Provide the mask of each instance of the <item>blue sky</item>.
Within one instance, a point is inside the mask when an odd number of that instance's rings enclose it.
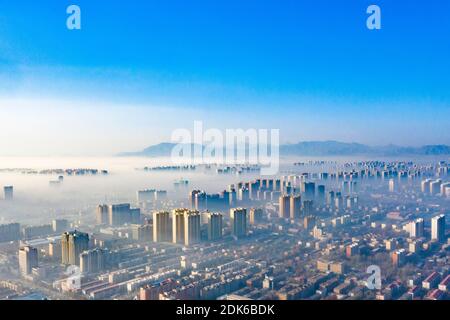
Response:
[[[433,143],[450,143],[450,2],[443,0],[414,1],[360,0],[247,1],[165,0],[153,1],[33,0],[15,1],[0,0],[0,113],[11,122],[22,120],[32,135],[34,128],[43,131],[43,136],[53,137],[57,128],[47,119],[57,114],[59,122],[70,124],[63,136],[72,141],[81,154],[88,144],[88,153],[99,151],[105,153],[137,148],[169,138],[171,130],[180,126],[191,128],[193,119],[203,120],[207,126],[280,128],[283,142],[330,139],[375,144],[392,143],[414,145]],[[104,139],[94,140],[95,132],[74,120],[78,111],[86,118],[106,118]],[[382,30],[372,32],[366,28],[366,8],[371,4],[380,5],[382,12]],[[69,31],[66,27],[66,8],[71,4],[78,4],[82,11],[82,31]],[[30,137],[10,124],[9,130],[17,130],[18,139],[3,147],[23,150]],[[108,142],[118,124],[125,128],[124,133],[116,137],[115,142]],[[42,139],[42,147],[52,154],[49,139]]]

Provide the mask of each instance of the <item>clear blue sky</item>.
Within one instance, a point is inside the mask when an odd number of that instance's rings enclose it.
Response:
[[[63,109],[72,110],[81,104],[86,117],[101,117],[108,113],[111,126],[121,120],[130,131],[105,152],[137,147],[167,139],[175,126],[191,127],[193,119],[204,120],[208,126],[282,128],[283,142],[332,139],[377,144],[392,143],[414,145],[432,143],[450,143],[450,2],[446,0],[303,0],[226,0],[157,0],[98,1],[90,0],[30,0],[16,1],[0,0],[0,95],[3,113],[8,106],[16,110],[21,106],[26,110],[10,120],[29,117],[28,127],[38,126],[37,113],[47,117],[53,108],[37,107],[49,100]],[[382,12],[382,30],[372,32],[366,28],[366,8],[371,4],[380,5]],[[80,5],[82,12],[82,31],[66,30],[66,8],[71,4]],[[142,116],[158,129],[158,135],[145,130]],[[169,110],[160,114],[166,126],[158,126],[156,107]],[[178,110],[193,116],[175,120]],[[135,115],[122,109],[130,105],[139,110]],[[63,122],[64,112],[59,110],[58,115]],[[71,139],[76,140],[74,125]],[[142,130],[134,130],[133,125],[141,126]],[[132,135],[147,136],[139,139]],[[115,104],[114,108],[103,107]]]

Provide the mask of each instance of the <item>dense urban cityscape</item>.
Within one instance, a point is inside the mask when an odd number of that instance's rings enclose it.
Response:
[[[224,191],[216,193],[195,189],[186,178],[175,181],[171,190],[161,190],[156,186],[136,191],[136,198],[128,203],[101,203],[87,210],[87,220],[54,219],[43,225],[29,225],[20,221],[3,222],[0,226],[0,299],[185,300],[367,300],[444,300],[449,299],[450,269],[450,243],[448,227],[450,208],[450,165],[445,161],[422,163],[398,161],[358,161],[352,162],[308,161],[295,163],[287,174],[274,177],[258,177],[258,167],[188,166],[157,167],[145,170],[184,171],[209,170],[213,184],[220,184],[222,176],[227,175],[236,180],[234,184],[220,186]],[[5,186],[3,205],[13,206],[16,199],[14,186]],[[368,268],[375,266],[379,271],[378,287]],[[58,170],[53,173],[64,184],[64,171]],[[85,170],[73,170],[83,176]]]
[[[155,0],[137,1],[42,0],[0,1],[0,315],[60,318],[130,319],[143,317],[277,319],[311,316],[330,319],[402,317],[445,317],[450,307],[450,0],[263,0]]]

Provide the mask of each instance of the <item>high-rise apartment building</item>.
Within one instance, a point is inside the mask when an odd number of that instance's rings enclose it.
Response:
[[[214,241],[219,239],[222,238],[223,228],[223,218],[222,214],[218,213],[208,213],[208,240]]]
[[[153,241],[156,242],[169,242],[171,238],[170,229],[170,213],[166,211],[162,211],[158,212],[154,212],[153,215]]]
[[[30,246],[26,246],[19,249],[19,265],[20,273],[23,275],[29,275],[32,273],[32,269],[38,266],[38,251],[37,249]]]
[[[315,183],[313,182],[305,182],[304,185],[304,194],[306,199],[310,200],[314,200],[315,196]]]
[[[289,207],[290,211],[290,219],[292,220],[296,220],[300,218],[301,214],[301,205],[302,207],[301,200],[301,196],[299,195],[292,195],[290,198],[290,203]]]
[[[48,248],[48,250],[49,256],[55,259],[61,259],[62,249],[61,244],[61,240],[55,240],[57,241],[50,242]]]
[[[53,234],[53,227],[50,223],[45,225],[31,226],[27,226],[22,229],[23,237],[25,239],[30,239],[38,237],[49,236],[47,235]]]
[[[150,202],[155,200],[156,190],[154,189],[148,190],[150,189],[145,189],[147,190],[141,190],[137,191],[137,199],[138,203]]]
[[[184,245],[189,246],[200,242],[201,238],[200,237],[200,229],[201,223],[200,221],[201,217],[198,211],[188,211],[184,213]]]
[[[108,210],[110,211],[108,212],[109,218],[109,224],[112,226],[119,226],[124,224],[128,222],[129,221],[129,217],[130,205],[128,204],[118,204],[116,205],[110,205]]]
[[[342,192],[337,192],[335,195],[334,202],[334,206],[337,211],[340,211],[344,209],[344,198],[341,193]]]
[[[153,236],[152,230],[152,226],[149,224],[139,225],[141,224],[137,224],[132,226],[132,239],[141,242],[148,242],[152,240]]]
[[[98,205],[96,209],[96,223],[100,225],[104,225],[109,224],[109,210],[108,205],[104,204],[100,205]]]
[[[428,193],[430,188],[430,184],[432,180],[431,179],[427,179],[421,182],[421,191],[424,193]]]
[[[322,204],[325,203],[325,196],[326,198],[325,191],[325,186],[323,185],[319,185],[317,189],[318,190],[317,201]]]
[[[172,242],[178,244],[183,244],[185,240],[185,221],[184,216],[188,209],[174,209],[172,215]]]
[[[290,216],[290,196],[288,195],[281,195],[279,198],[279,217],[282,218],[289,218]]]
[[[445,216],[446,215],[442,214],[432,218],[431,222],[431,226],[432,240],[435,240],[439,242],[444,242],[445,240],[445,229],[446,225]]]
[[[335,203],[335,192],[333,191],[331,191],[327,193],[326,202],[327,206],[333,207]]]
[[[86,273],[98,273],[103,271],[105,267],[107,255],[106,251],[99,248],[94,249],[85,251],[80,254],[80,266],[81,272]]]
[[[248,203],[250,199],[250,193],[248,188],[242,187],[244,188],[239,188],[238,191],[237,197],[239,201],[246,203]]]
[[[303,215],[305,216],[309,216],[314,214],[314,204],[312,200],[307,200],[303,201]]]
[[[449,188],[450,190],[450,182],[445,182],[447,183],[442,183],[440,187],[440,195],[445,197],[446,195],[446,189]]]
[[[393,266],[398,267],[400,267],[404,265],[406,257],[406,250],[404,249],[400,249],[393,252],[392,251],[391,258]]]
[[[245,237],[247,233],[247,210],[243,208],[235,208],[230,210],[230,218],[232,230],[232,234],[237,238]]]
[[[140,208],[131,208],[130,204],[118,204],[114,205],[108,205],[108,221],[109,225],[114,226],[120,226],[126,224],[139,224],[141,221]],[[104,208],[100,209],[100,205],[97,209],[97,216],[101,215],[102,219],[97,220],[103,220],[103,212]]]
[[[4,186],[4,199],[8,201],[12,201],[13,199],[13,186]]]
[[[434,181],[433,180],[430,184],[430,194],[432,195],[436,195],[440,193],[441,186],[442,182],[439,178],[438,180]]]
[[[0,225],[0,243],[19,240],[21,236],[20,224],[18,223],[9,223],[11,224],[6,224]]]
[[[189,193],[189,197],[190,207],[191,209],[195,209],[197,205],[196,203],[197,195],[198,194],[202,193],[202,191],[198,190],[193,190]]]
[[[158,201],[162,201],[167,199],[167,191],[165,190],[157,190],[155,193],[155,200]]]
[[[261,208],[251,208],[249,213],[250,217],[249,216],[250,224],[253,225],[254,225],[262,221],[263,219],[263,209]]]
[[[424,220],[422,219],[418,219],[409,223],[409,229],[410,237],[419,238],[423,237],[424,235]]]
[[[88,250],[89,246],[89,235],[75,230],[71,232],[65,232],[62,236],[61,243],[62,255],[62,263],[68,265],[75,265],[80,266],[80,255],[83,251]]]
[[[303,220],[303,225],[306,230],[311,230],[315,227],[316,223],[316,217],[314,216],[308,215],[310,216],[305,216]]]
[[[69,227],[69,223],[67,220],[63,219],[56,219],[52,221],[52,226],[53,232],[58,233],[62,233],[66,231]]]
[[[395,188],[395,181],[394,179],[390,179],[389,182],[389,192],[391,192],[392,193],[396,191]]]

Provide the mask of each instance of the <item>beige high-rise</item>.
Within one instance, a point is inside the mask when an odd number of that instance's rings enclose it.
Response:
[[[295,220],[300,218],[301,212],[301,205],[302,207],[301,200],[301,196],[299,195],[294,195],[290,197],[290,219]]]
[[[29,246],[27,246],[19,249],[19,268],[22,275],[28,275],[32,273],[33,268],[38,266],[38,253],[37,249]]]
[[[173,209],[172,220],[172,242],[178,244],[184,244],[185,238],[185,221],[184,217],[185,213],[189,211],[188,209],[175,209],[174,211]]]
[[[200,237],[200,228],[201,224],[200,221],[201,217],[198,211],[188,211],[184,213],[184,244],[187,246],[195,244],[200,242],[201,238]]]
[[[80,266],[80,255],[83,251],[88,250],[89,246],[89,235],[78,231],[74,231],[72,232],[67,232],[62,235],[61,243],[62,253],[62,263],[69,265],[75,265]]]
[[[169,242],[171,238],[170,233],[170,213],[166,211],[162,211],[158,212],[154,212],[153,215],[153,241],[156,242]]]

